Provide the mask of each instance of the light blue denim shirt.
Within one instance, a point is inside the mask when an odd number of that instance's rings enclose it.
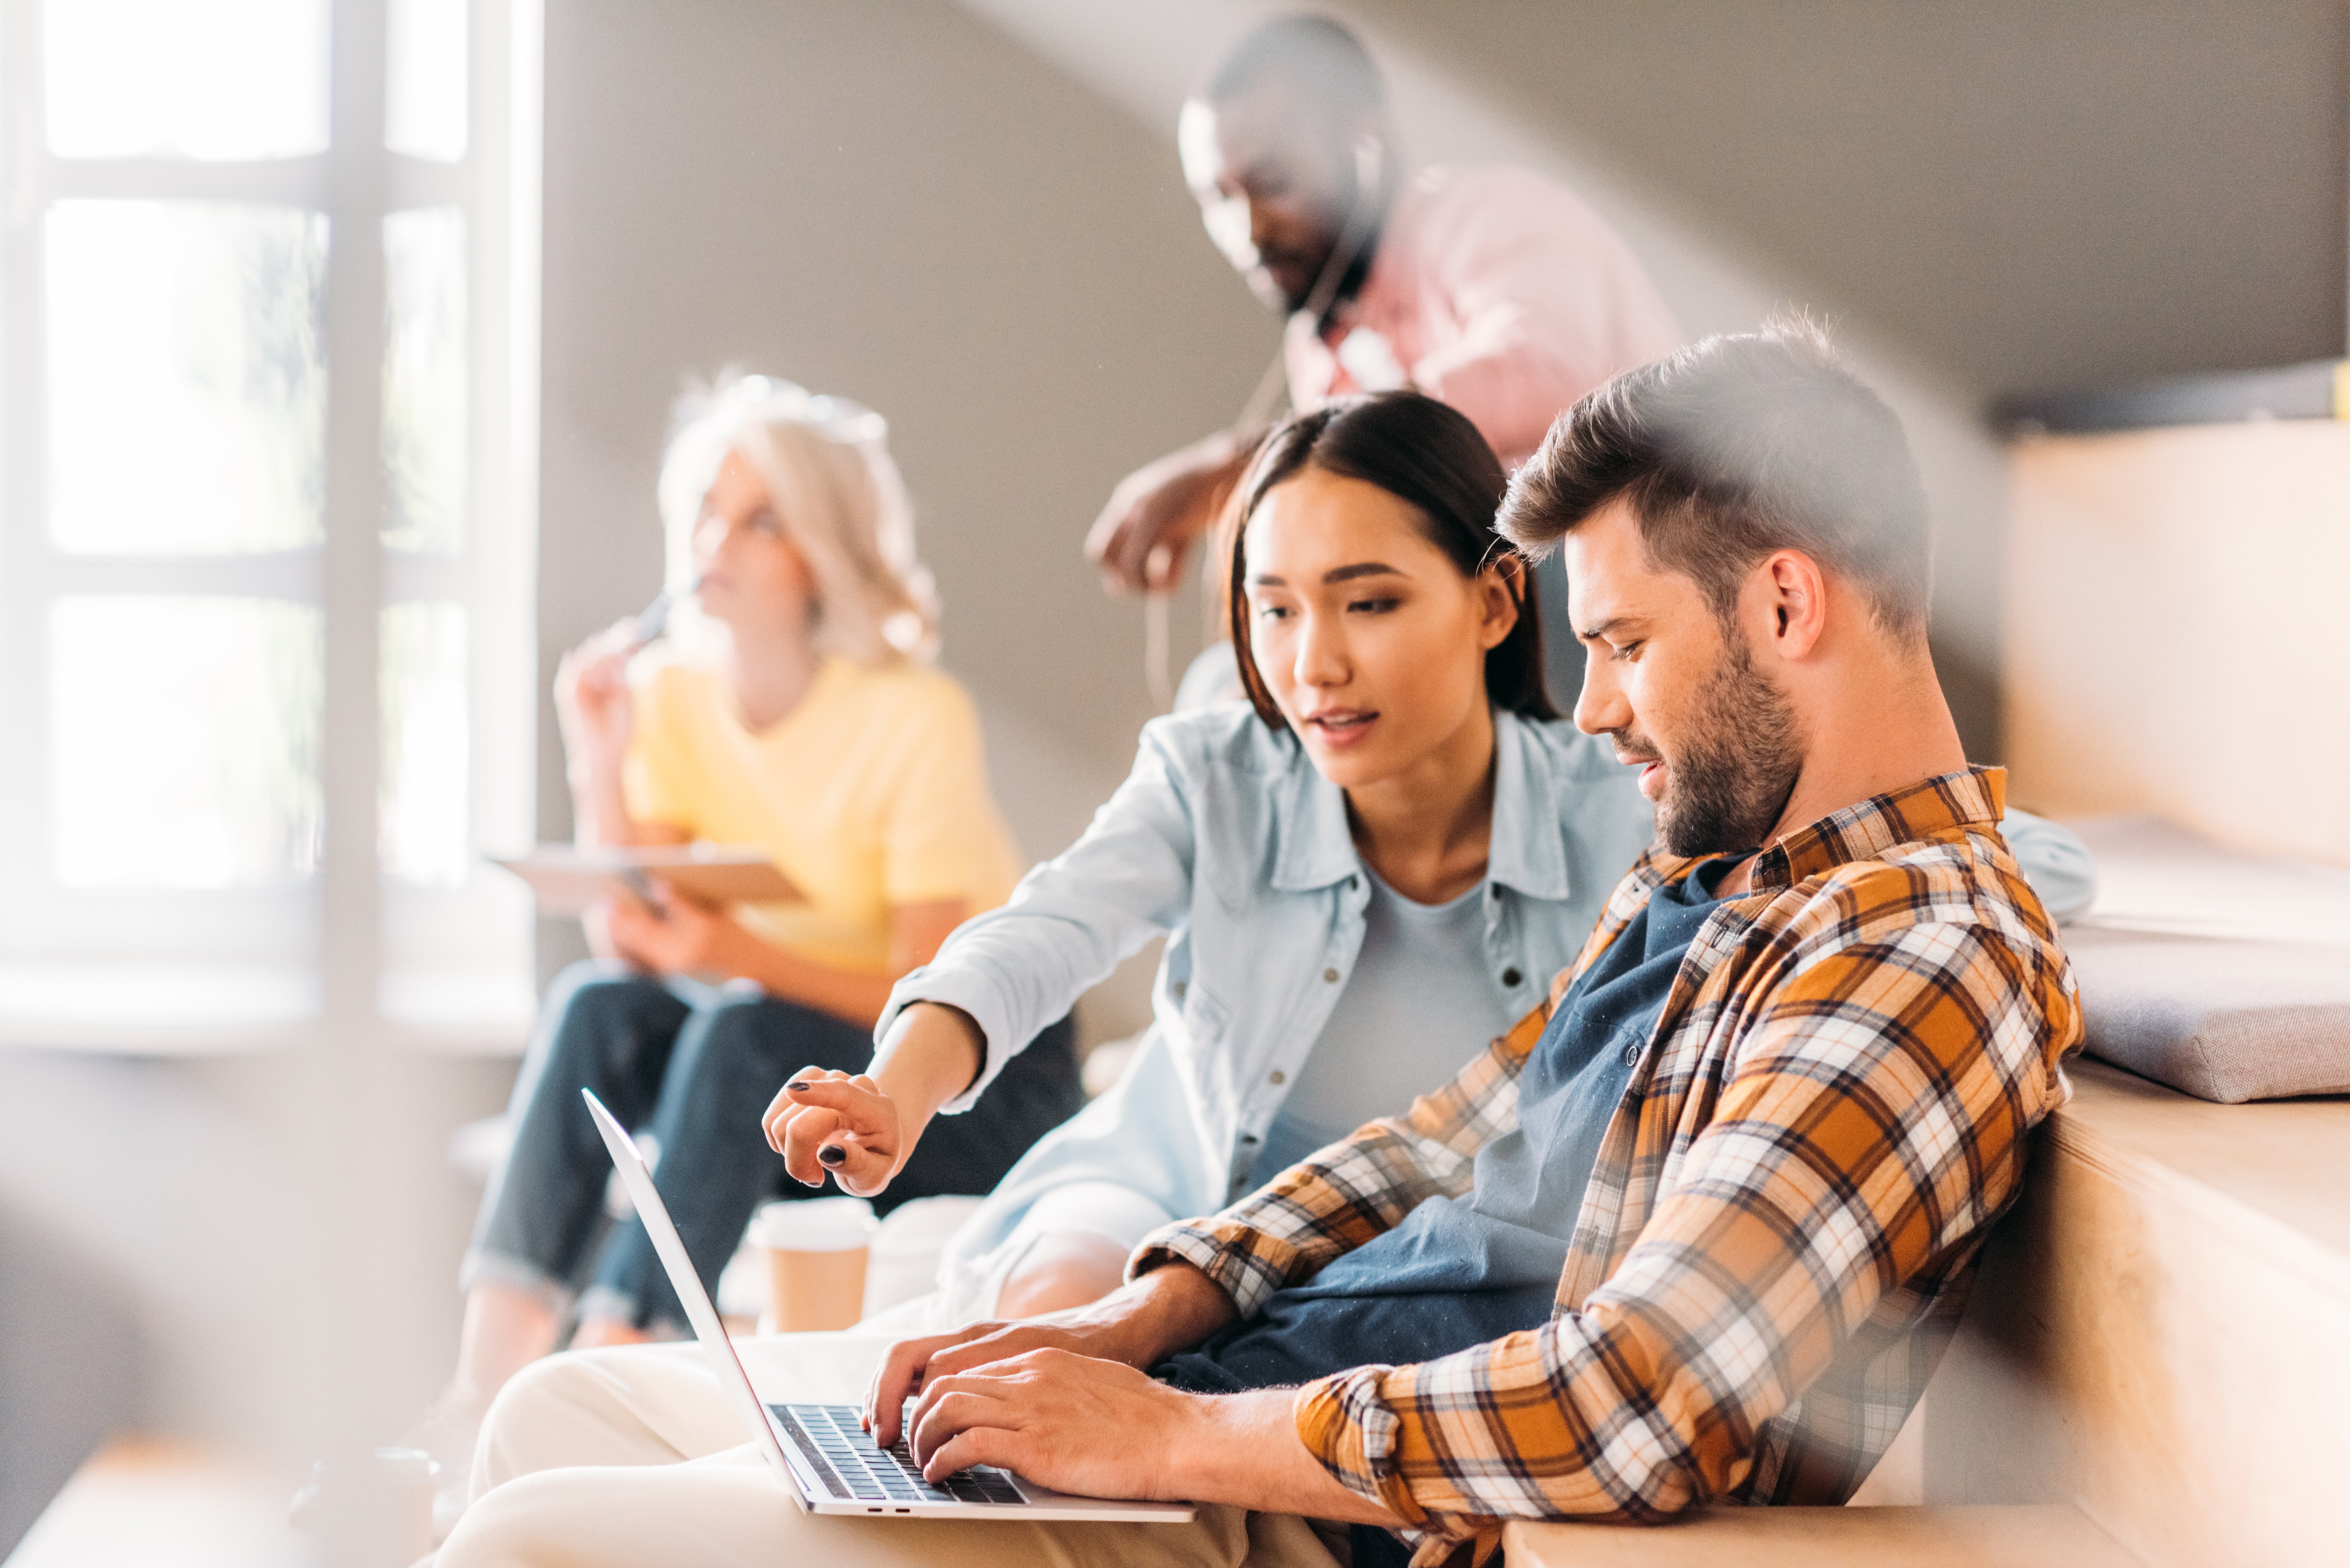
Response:
[[[965,1109],[1013,1053],[1149,940],[1169,939],[1153,989],[1154,1026],[1126,1092],[1126,1125],[1112,1134],[1104,1169],[1056,1131],[1007,1176],[1006,1188],[1056,1169],[1062,1179],[1101,1175],[1137,1187],[1179,1215],[1221,1208],[1245,1173],[1353,970],[1369,895],[1339,788],[1317,774],[1290,734],[1270,731],[1245,702],[1154,720],[1145,727],[1133,772],[1066,853],[1031,870],[1005,906],[962,926],[932,961],[899,982],[878,1028],[915,1000],[950,1003],[972,1015],[988,1041],[988,1061],[977,1084],[945,1109]],[[1494,817],[1482,899],[1484,973],[1513,1012],[1533,1006],[1589,935],[1607,894],[1652,837],[1651,811],[1608,744],[1560,722],[1532,722],[1496,712]],[[1450,1042],[1464,1062],[1484,1040]]]
[[[1009,1058],[1124,960],[1158,937],[1169,939],[1152,990],[1154,1021],[1118,1085],[1036,1144],[1005,1178],[951,1251],[966,1263],[1002,1241],[1043,1192],[1066,1181],[1108,1179],[1144,1194],[1176,1217],[1215,1211],[1245,1189],[1257,1150],[1334,1009],[1361,946],[1369,892],[1338,787],[1318,774],[1290,734],[1273,732],[1242,701],[1156,719],[1145,726],[1132,773],[1069,850],[1029,871],[1007,904],[961,926],[932,961],[899,981],[876,1027],[879,1041],[905,1005],[922,1001],[953,1004],[978,1023],[988,1049],[981,1076],[944,1111],[966,1110]],[[1652,811],[1607,740],[1580,734],[1568,721],[1534,722],[1497,711],[1494,815],[1482,899],[1484,976],[1513,1013],[1533,1006],[1582,949],[1609,893],[1653,836]],[[2087,851],[2066,828],[2012,813],[2006,828],[2026,874],[2059,917],[2085,906],[2095,883]],[[1450,1041],[1447,1072],[1487,1042]],[[1361,1041],[1355,1049],[1428,1048],[1429,1042]]]

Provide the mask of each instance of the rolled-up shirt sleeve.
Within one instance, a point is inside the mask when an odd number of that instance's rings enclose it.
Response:
[[[932,961],[899,980],[877,1023],[875,1040],[880,1042],[904,1007],[921,1001],[954,1006],[973,1018],[985,1040],[986,1060],[972,1085],[941,1109],[951,1114],[969,1109],[1008,1061],[1125,959],[1181,921],[1189,907],[1194,851],[1191,811],[1156,725],[1147,726],[1132,772],[1070,849],[1028,872],[1005,905],[959,927]]]

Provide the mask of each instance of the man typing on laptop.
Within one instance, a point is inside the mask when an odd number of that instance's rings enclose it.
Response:
[[[2029,1128],[2065,1095],[2058,1061],[2081,1034],[2072,981],[2052,924],[1999,836],[2002,776],[1966,765],[1925,648],[1928,518],[1898,422],[1804,327],[1710,340],[1602,387],[1567,414],[1513,486],[1503,527],[1529,550],[1563,541],[1588,670],[1575,720],[1612,737],[1657,805],[1660,843],[1619,886],[1582,957],[1538,1009],[1405,1116],[1368,1125],[1222,1213],[1147,1239],[1121,1292],[1078,1312],[869,1349],[868,1420],[883,1445],[906,1436],[932,1480],[972,1465],[1001,1467],[1067,1494],[1199,1501],[1189,1524],[827,1519],[797,1513],[761,1472],[722,1461],[632,1469],[562,1468],[696,1458],[729,1446],[654,1350],[563,1358],[517,1383],[493,1413],[476,1469],[477,1500],[442,1563],[752,1563],[827,1549],[860,1563],[1033,1561],[1331,1564],[1331,1521],[1351,1526],[1355,1563],[1485,1551],[1509,1518],[1656,1520],[1706,1502],[1835,1503],[1849,1496],[1897,1430],[1958,1318],[1987,1228],[2018,1193]],[[856,1342],[827,1338],[783,1356],[837,1364]],[[786,1156],[803,1177],[822,1171],[810,1138]]]

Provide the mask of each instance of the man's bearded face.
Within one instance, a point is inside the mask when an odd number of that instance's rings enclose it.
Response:
[[[1670,854],[1690,856],[1760,847],[1784,808],[1801,769],[1802,756],[1792,711],[1784,695],[1753,668],[1750,648],[1738,628],[1725,625],[1722,656],[1695,691],[1673,734],[1662,742],[1630,728],[1609,732],[1620,758],[1633,763],[1662,759],[1666,765],[1665,789],[1655,804],[1659,835]]]

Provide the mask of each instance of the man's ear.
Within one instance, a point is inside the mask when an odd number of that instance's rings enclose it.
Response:
[[[1754,575],[1768,618],[1765,642],[1783,659],[1800,660],[1811,655],[1825,633],[1828,607],[1825,579],[1815,561],[1804,552],[1790,549],[1775,552],[1762,562]]]

